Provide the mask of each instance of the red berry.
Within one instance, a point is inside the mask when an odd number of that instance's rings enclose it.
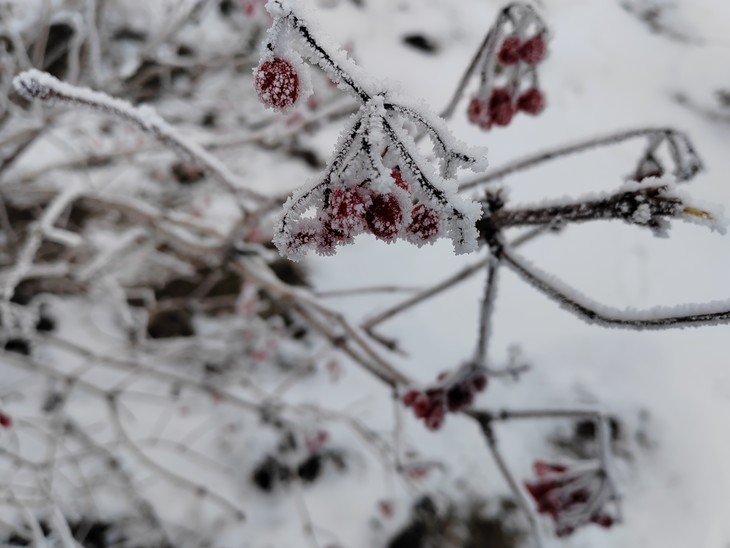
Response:
[[[436,409],[428,415],[425,420],[426,427],[431,430],[436,430],[440,428],[443,424],[444,420],[444,415],[443,410],[439,409]]]
[[[483,101],[476,96],[471,99],[467,109],[467,116],[469,121],[474,124],[478,124],[484,109]]]
[[[413,389],[415,390],[410,390],[404,394],[402,398],[403,404],[407,407],[412,406],[417,398],[420,394],[420,391]]]
[[[498,54],[498,60],[504,65],[512,65],[518,62],[520,58],[520,50],[521,42],[519,38],[515,36],[508,36],[503,41]]]
[[[404,179],[402,173],[399,168],[394,168],[391,172],[391,177],[393,178],[395,185],[401,188],[406,191],[410,190],[408,183]]]
[[[517,100],[517,109],[522,111],[528,114],[535,115],[539,114],[545,107],[545,98],[542,92],[536,88],[530,88],[519,96]]]
[[[471,404],[473,397],[469,391],[460,385],[456,385],[449,389],[446,395],[448,408],[452,412],[458,411]]]
[[[610,515],[601,513],[599,514],[595,514],[591,517],[591,521],[596,524],[604,528],[610,528],[614,523],[614,519]]]
[[[12,427],[13,423],[13,420],[11,416],[3,412],[0,412],[0,427],[4,428],[8,428]]]
[[[332,191],[329,196],[327,212],[328,212],[330,225],[332,229],[340,233],[346,238],[353,237],[365,227],[364,217],[366,212],[372,201],[368,193],[363,187],[357,186],[346,188],[337,188]]]
[[[292,106],[298,98],[300,89],[299,76],[291,62],[278,56],[261,63],[255,72],[255,85],[259,98],[264,104],[278,110],[285,110]]]
[[[519,56],[521,60],[530,65],[535,65],[541,62],[545,58],[546,52],[546,45],[542,34],[538,34],[533,37],[523,42],[519,49]]]
[[[406,231],[411,234],[422,240],[430,240],[435,238],[439,232],[439,216],[436,211],[422,204],[418,204],[413,209],[411,213],[411,222]]]
[[[486,388],[487,384],[487,379],[485,375],[481,374],[474,377],[471,382],[472,388],[477,392],[481,392]]]
[[[403,217],[402,209],[397,197],[393,194],[375,194],[372,198],[372,203],[367,211],[365,218],[370,232],[379,238],[387,241],[392,240],[397,236],[401,226]]]
[[[427,395],[420,393],[416,398],[413,403],[414,414],[418,418],[422,418],[426,416],[431,408],[432,404],[431,399]]]
[[[505,126],[509,124],[514,114],[514,109],[512,105],[512,96],[505,88],[494,88],[488,102],[488,107],[490,120],[496,124],[501,126]]]
[[[309,246],[317,237],[317,232],[312,226],[306,226],[308,227],[301,228],[293,234],[289,240],[288,245],[290,251],[295,251],[303,247]]]

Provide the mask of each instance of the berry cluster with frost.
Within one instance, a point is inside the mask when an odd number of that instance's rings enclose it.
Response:
[[[607,504],[615,499],[615,495],[604,470],[599,467],[572,469],[564,464],[548,463],[541,461],[535,461],[534,466],[536,481],[524,483],[525,487],[535,501],[538,513],[549,515],[555,523],[555,532],[558,537],[564,537],[573,533],[577,528],[592,523],[608,529],[618,520],[604,509]]]
[[[458,371],[455,378],[449,378],[445,372],[440,375],[438,384],[422,391],[414,389],[408,391],[403,395],[402,400],[405,406],[412,408],[416,417],[424,420],[425,426],[431,430],[437,430],[442,426],[447,412],[458,412],[471,405],[477,393],[482,392],[487,387],[487,377],[483,372],[477,369],[470,369],[465,373]]]
[[[471,252],[477,248],[476,222],[481,216],[481,205],[458,195],[454,177],[459,167],[481,170],[486,167],[486,154],[483,149],[467,147],[453,137],[443,121],[422,105],[400,97],[368,79],[361,70],[345,53],[329,43],[298,11],[301,7],[288,0],[270,0],[266,7],[273,19],[263,50],[262,62],[256,72],[256,87],[262,102],[275,109],[287,110],[302,97],[302,66],[289,60],[302,58],[323,69],[329,78],[354,96],[362,104],[349,126],[341,135],[332,158],[323,174],[296,191],[285,204],[275,229],[274,242],[282,255],[297,261],[309,250],[326,255],[333,254],[338,246],[352,242],[357,234],[368,233],[386,242],[403,239],[420,246],[443,237],[452,239],[457,253]],[[438,170],[422,156],[416,141],[423,136],[429,137],[438,158]]]
[[[545,109],[545,97],[538,84],[537,77],[537,67],[546,57],[546,29],[542,21],[532,9],[522,5],[512,5],[504,9],[491,32],[492,38],[477,56],[477,62],[481,68],[480,84],[476,93],[469,102],[467,109],[468,120],[486,131],[494,126],[508,126],[515,115],[520,112],[534,116],[539,114]],[[509,33],[499,42],[499,37],[503,35],[506,26],[513,26],[513,31]],[[529,37],[525,37],[525,31],[530,28],[534,29]]]

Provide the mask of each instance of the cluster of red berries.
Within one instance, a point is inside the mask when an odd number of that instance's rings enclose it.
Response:
[[[485,130],[490,129],[493,125],[502,126],[507,126],[519,111],[533,116],[541,113],[545,107],[545,96],[537,87],[533,86],[519,93],[514,91],[520,87],[518,81],[513,81],[508,87],[484,88],[476,96],[472,98],[468,106],[467,115],[470,122]],[[498,59],[502,65],[513,65],[522,62],[532,67],[538,64],[545,58],[546,52],[545,40],[542,34],[538,34],[524,41],[513,35],[505,38],[497,55]]]
[[[447,411],[452,412],[457,412],[471,405],[476,394],[484,390],[487,385],[487,377],[482,373],[476,372],[468,376],[462,378],[457,382],[444,386],[435,387],[421,391],[414,389],[410,390],[403,395],[402,400],[405,406],[412,408],[416,417],[424,420],[426,427],[431,430],[437,430],[442,426]]]
[[[381,193],[375,191],[364,183],[347,187],[337,187],[330,190],[325,201],[325,207],[318,220],[302,220],[288,242],[290,252],[296,252],[304,248],[312,247],[320,254],[329,255],[333,253],[337,245],[351,242],[356,235],[363,233],[369,233],[384,241],[390,242],[400,236],[416,242],[429,242],[435,240],[440,232],[441,218],[437,211],[422,203],[415,205],[408,214],[402,198],[391,192]],[[408,193],[409,188],[399,169],[394,169],[391,174],[394,184]]]
[[[511,35],[506,37],[503,41],[497,56],[500,63],[507,66],[522,62],[532,66],[536,65],[543,61],[546,55],[546,44],[543,36],[541,33],[525,40],[520,40],[517,36]]]
[[[469,121],[483,129],[490,129],[493,125],[506,126],[511,122],[515,114],[520,111],[532,115],[538,115],[545,108],[545,99],[543,93],[538,89],[533,87],[515,96],[506,88],[493,88],[487,100],[476,96],[471,99],[467,112]]]
[[[295,104],[300,94],[300,78],[292,62],[281,57],[274,57],[264,60],[255,70],[255,85],[257,93],[261,101],[268,106],[281,111],[285,111]]]
[[[563,537],[572,534],[576,528],[589,523],[593,523],[605,528],[611,527],[615,522],[613,517],[600,508],[595,508],[593,503],[596,496],[595,488],[599,488],[604,483],[597,480],[602,471],[597,469],[573,472],[565,465],[536,461],[533,466],[538,479],[534,483],[525,481],[524,485],[537,504],[538,513],[550,515],[556,523],[556,536]]]

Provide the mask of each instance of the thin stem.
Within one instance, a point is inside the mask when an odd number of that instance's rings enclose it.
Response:
[[[198,144],[181,136],[173,127],[168,124],[149,106],[136,107],[125,101],[111,97],[103,93],[77,87],[61,81],[48,74],[33,69],[20,74],[14,80],[14,85],[17,91],[28,98],[42,101],[84,106],[107,113],[137,126],[144,131],[150,133],[163,144],[191,159],[200,165],[222,183],[236,197],[242,196],[263,203],[269,202],[270,199],[252,190],[244,188],[244,183],[222,162]],[[245,206],[239,202],[239,207],[242,212],[246,212]]]
[[[485,285],[485,292],[480,314],[478,340],[474,358],[474,363],[482,367],[486,367],[488,362],[488,343],[491,333],[491,320],[493,315],[497,283],[497,275],[500,264],[499,257],[491,256],[488,262]]]
[[[544,163],[569,155],[579,153],[594,148],[621,143],[630,139],[661,134],[670,135],[676,131],[671,128],[642,128],[613,133],[606,135],[582,140],[575,143],[565,145],[551,149],[532,155],[520,158],[500,168],[493,169],[489,174],[476,176],[462,183],[459,187],[460,191],[467,190],[502,179],[512,174],[532,168]]]
[[[625,310],[606,306],[595,302],[558,280],[541,271],[505,247],[501,256],[505,264],[536,289],[585,321],[609,327],[633,328],[638,330],[655,329],[665,329],[730,323],[730,301],[700,304],[682,305],[672,307],[663,307],[645,311]]]
[[[507,483],[515,498],[517,503],[528,518],[538,548],[542,548],[544,544],[538,519],[529,501],[517,482],[514,476],[509,469],[504,458],[499,449],[494,431],[489,420],[482,420],[475,417],[484,437],[490,452],[501,474]]]

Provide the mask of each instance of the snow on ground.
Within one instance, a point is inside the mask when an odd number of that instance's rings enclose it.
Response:
[[[723,548],[730,545],[730,471],[730,369],[727,358],[730,342],[727,326],[643,333],[606,329],[581,322],[507,272],[501,277],[491,354],[497,363],[506,360],[510,345],[519,344],[533,368],[517,382],[494,380],[476,403],[493,409],[598,405],[620,419],[624,428],[623,450],[631,455],[618,461],[618,476],[623,495],[625,523],[608,531],[587,528],[566,539],[548,541],[548,546],[594,547],[615,546]],[[538,118],[518,117],[511,126],[484,133],[466,123],[464,101],[450,126],[458,137],[474,145],[487,145],[492,169],[528,153],[595,134],[643,126],[673,126],[690,134],[707,169],[684,190],[705,203],[730,209],[727,108],[724,121],[714,93],[730,87],[729,3],[719,0],[660,2],[622,2],[605,0],[543,0],[538,3],[552,31],[550,56],[540,74],[549,107]],[[261,496],[248,483],[251,468],[277,440],[260,440],[227,447],[224,425],[255,429],[257,422],[235,415],[220,418],[204,399],[185,403],[202,424],[213,424],[203,447],[219,447],[236,481],[217,486],[242,504],[249,516],[244,526],[222,527],[212,546],[289,548],[307,545],[301,534],[302,497],[323,546],[335,539],[346,548],[380,546],[407,520],[409,504],[420,491],[460,497],[508,494],[472,422],[450,415],[443,430],[431,434],[404,412],[407,442],[425,458],[443,461],[446,472],[433,474],[410,490],[377,464],[379,455],[351,449],[363,445],[348,428],[328,425],[331,437],[350,457],[346,478],[333,474],[311,487]],[[525,257],[601,303],[621,307],[647,307],[730,298],[730,239],[701,227],[674,222],[668,239],[655,238],[645,230],[617,223],[582,224],[524,246]],[[364,9],[344,0],[317,13],[321,26],[336,41],[347,45],[357,60],[373,77],[398,81],[403,89],[440,110],[502,3],[471,0],[366,0]],[[476,323],[484,276],[479,275],[380,327],[381,332],[398,339],[407,356],[393,358],[408,374],[424,384],[470,357],[476,338]],[[447,240],[420,249],[404,243],[389,245],[361,235],[354,246],[341,247],[335,257],[311,256],[305,261],[316,289],[325,290],[396,283],[409,286],[426,286],[477,260],[477,256],[455,256]],[[564,160],[509,178],[510,197],[520,203],[614,189],[633,168],[640,146],[633,143]],[[287,398],[354,415],[386,437],[393,426],[393,409],[383,388],[358,370],[348,366],[341,381],[327,385],[309,379],[288,390]],[[292,190],[312,174],[300,165],[244,148],[219,153],[228,165],[271,186],[261,192]],[[566,423],[500,426],[497,433],[517,477],[529,478],[534,458],[560,456],[544,439]],[[99,299],[96,313],[61,333],[79,340],[87,339],[91,322],[94,348],[115,348],[114,322],[108,319],[109,306]],[[180,498],[176,490],[159,488],[153,496],[172,515],[185,516],[192,528],[209,526],[195,504]],[[399,299],[392,295],[331,298],[328,302],[357,320]],[[317,134],[311,144],[327,159],[340,128],[335,123]],[[401,37],[420,32],[439,45],[433,56],[403,44]],[[662,7],[654,29],[638,15],[647,8]],[[393,519],[378,517],[377,501],[394,501]],[[7,387],[23,384],[23,375],[3,378]],[[191,426],[172,421],[168,427],[183,435]],[[264,373],[258,380],[268,389],[277,381]],[[180,106],[162,104],[159,111],[167,116]]]

